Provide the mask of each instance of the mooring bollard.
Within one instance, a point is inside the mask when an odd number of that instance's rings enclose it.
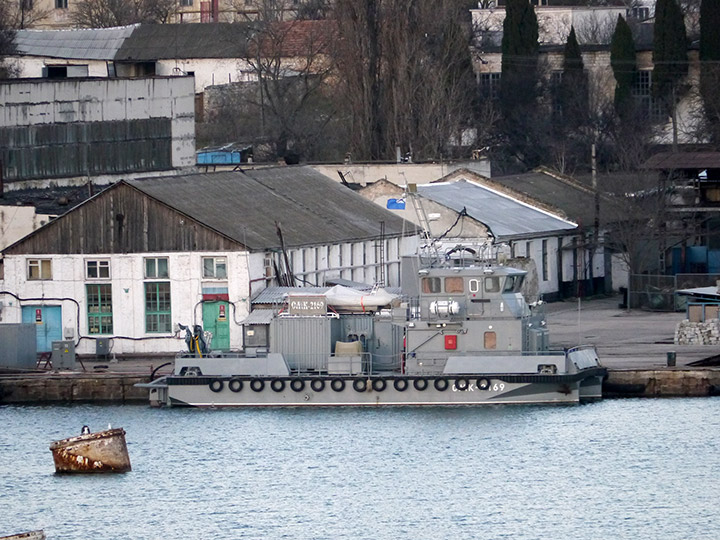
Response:
[[[667,366],[670,367],[674,367],[676,364],[676,352],[674,351],[668,351],[667,354]]]

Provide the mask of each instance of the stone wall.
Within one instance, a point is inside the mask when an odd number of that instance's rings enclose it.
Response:
[[[677,324],[674,341],[678,345],[713,345],[720,344],[720,320],[716,319],[712,319],[702,322],[691,322],[686,319]]]

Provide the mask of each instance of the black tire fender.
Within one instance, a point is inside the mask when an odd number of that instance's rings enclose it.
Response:
[[[476,383],[477,387],[481,390],[488,390],[490,387],[490,380],[486,378],[479,378]]]
[[[224,387],[224,383],[222,380],[218,379],[214,379],[210,381],[209,386],[210,390],[216,393],[218,393],[222,391]]]
[[[457,378],[455,382],[455,386],[458,391],[464,391],[468,390],[469,386],[469,380],[464,377],[460,377],[462,378]]]
[[[310,384],[311,388],[314,392],[321,392],[324,390],[325,386],[325,381],[321,379],[313,379]]]
[[[365,392],[367,389],[367,383],[366,379],[362,378],[364,379],[355,379],[353,382],[353,387],[355,391],[361,393],[361,392]]]
[[[416,390],[420,391],[424,391],[428,387],[428,383],[427,379],[421,378],[420,379],[416,379],[413,381],[413,385]]]
[[[261,379],[255,379],[251,380],[250,385],[251,389],[256,392],[260,392],[264,390],[265,384],[265,382]]]
[[[336,392],[340,392],[344,390],[346,385],[345,381],[342,379],[333,379],[331,382],[331,388]]]
[[[395,379],[393,383],[394,389],[400,392],[403,392],[408,388],[409,384],[408,380],[406,379]]]
[[[385,390],[387,386],[387,382],[385,379],[379,378],[381,379],[374,379],[372,382],[372,386],[373,390],[377,392],[381,392]]]
[[[281,379],[273,379],[270,384],[271,388],[274,392],[282,392],[285,388],[285,381]]]
[[[449,383],[447,379],[443,377],[435,379],[434,384],[434,388],[438,391],[442,392],[447,390],[449,386]]]
[[[231,379],[228,384],[229,388],[232,392],[237,393],[241,391],[243,387],[243,381],[239,379]]]
[[[305,381],[302,379],[297,378],[291,380],[290,385],[291,389],[295,392],[300,392],[304,390],[305,386]]]

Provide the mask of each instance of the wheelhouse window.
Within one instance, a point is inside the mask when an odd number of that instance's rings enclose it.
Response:
[[[146,333],[167,333],[171,332],[171,307],[170,286],[170,282],[145,282],[145,299]]]
[[[169,278],[168,267],[168,259],[165,257],[159,257],[157,258],[145,258],[145,278],[153,279],[154,278]]]
[[[110,260],[86,260],[86,279],[110,279]]]
[[[484,349],[497,349],[497,337],[495,331],[488,331],[484,333]]]
[[[205,257],[202,259],[203,269],[203,278],[212,279],[227,279],[227,263],[225,257]]]
[[[52,261],[49,259],[29,259],[27,264],[28,276],[28,280],[52,280]]]
[[[446,293],[463,293],[464,289],[463,278],[461,277],[446,277],[444,285]]]
[[[522,285],[523,280],[523,276],[507,276],[504,287],[502,292],[519,292]]]
[[[421,282],[422,284],[422,293],[441,293],[441,279],[438,277],[424,277]]]
[[[495,276],[485,277],[484,282],[484,286],[485,292],[491,293],[500,292],[500,281],[499,277]]]
[[[88,334],[113,334],[112,292],[110,284],[86,284],[88,327]]]

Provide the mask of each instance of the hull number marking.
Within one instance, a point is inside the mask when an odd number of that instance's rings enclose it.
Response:
[[[461,390],[457,388],[455,384],[452,385],[452,392],[475,391],[477,390],[482,391],[482,390],[476,387],[475,383],[469,383],[465,390]],[[496,383],[484,391],[491,391],[498,392],[503,391],[505,387],[505,383]]]

